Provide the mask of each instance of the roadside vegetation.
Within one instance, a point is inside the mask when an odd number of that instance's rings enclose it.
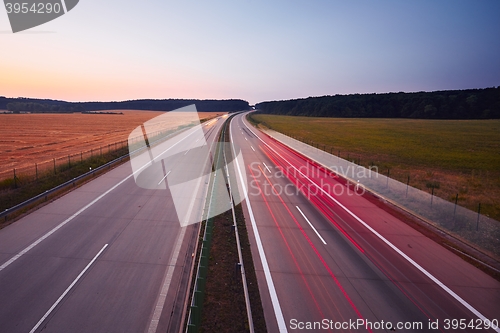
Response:
[[[214,225],[212,231],[212,242],[207,273],[205,297],[203,304],[203,311],[200,332],[226,332],[230,333],[241,332],[249,332],[249,327],[243,290],[241,273],[237,266],[238,261],[238,255],[231,210],[214,218]],[[235,209],[238,231],[240,237],[251,306],[255,332],[266,332],[266,326],[256,277],[242,208],[240,203]]]
[[[5,179],[0,182],[0,211],[4,211],[55,187],[73,179],[85,173],[120,157],[128,153],[128,148],[124,147],[110,152],[88,158],[80,162],[76,162],[57,166],[53,171],[41,173],[38,178],[20,176],[20,177]],[[10,223],[13,218],[17,215],[15,214],[7,219],[0,219],[0,229]],[[67,189],[52,195],[53,197],[69,190]],[[85,180],[81,180],[73,185],[76,185],[86,182]]]
[[[433,190],[435,195],[452,202],[458,198],[458,204],[475,211],[481,206],[481,213],[500,221],[500,120],[437,120],[330,118],[284,116],[256,114],[251,116],[253,122],[288,135],[366,167],[377,166],[380,173],[407,184],[409,179],[409,185],[428,192]]]

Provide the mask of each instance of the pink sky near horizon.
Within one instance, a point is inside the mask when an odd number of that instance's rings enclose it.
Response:
[[[229,1],[223,0],[178,2],[169,0],[140,2],[125,0],[83,0],[70,12],[53,21],[25,32],[12,34],[5,9],[0,8],[0,96],[42,98],[72,101],[114,101],[138,99],[192,98],[197,99],[244,99],[252,104],[264,101],[340,94],[426,91],[483,88],[500,85],[500,44],[495,42],[500,31],[500,2],[463,0],[437,2],[429,0],[414,2],[388,1],[278,0]]]

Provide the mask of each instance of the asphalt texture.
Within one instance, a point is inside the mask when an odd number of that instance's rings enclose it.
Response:
[[[346,182],[254,128],[246,120],[244,114],[234,117],[230,127],[232,142],[240,147],[244,160],[239,171],[246,176],[248,195],[244,208],[268,330],[272,332],[301,331],[342,331],[367,332],[387,331],[422,332],[451,331],[470,332],[485,326],[481,319],[500,320],[500,283],[420,233],[361,195],[361,189]]]
[[[199,223],[190,223],[182,229],[171,192],[167,186],[161,186],[157,189],[137,186],[130,162],[120,166],[31,213],[0,231],[0,333],[28,332],[177,332],[181,324],[193,254],[199,231]],[[151,172],[141,173],[137,178],[150,178],[159,184],[163,181],[176,183],[175,174],[183,174],[187,164],[199,157],[191,147],[195,141],[187,130],[177,137],[177,148],[185,153],[175,155],[162,165],[170,168],[171,175],[162,180],[163,173]],[[207,185],[205,181],[211,169],[209,161],[198,168],[203,174],[191,205],[192,214],[200,217],[203,210],[200,198],[206,198]],[[211,149],[224,120],[220,119],[204,123],[202,127],[207,146]]]

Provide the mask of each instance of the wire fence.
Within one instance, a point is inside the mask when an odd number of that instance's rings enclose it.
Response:
[[[315,147],[270,129],[261,129],[267,134],[334,171],[344,177],[408,210],[413,212],[453,235],[477,246],[499,258],[500,256],[500,222],[481,214],[480,203],[476,212],[458,205],[457,201],[451,202],[435,196],[433,192],[429,193],[415,188],[391,178],[387,175],[381,174],[374,168],[367,168],[323,150],[319,145]]]
[[[15,188],[21,183],[35,181],[52,174],[56,174],[71,168],[71,167],[88,160],[100,157],[120,150],[127,146],[127,141],[124,140],[103,146],[96,147],[89,150],[83,150],[77,153],[69,154],[44,160],[28,165],[0,172],[0,181],[4,181],[4,183],[9,183],[9,185],[12,181]],[[11,182],[5,182],[9,180]]]
[[[82,150],[79,152],[46,159],[31,164],[16,168],[5,170],[0,172],[0,189],[11,188],[16,188],[24,184],[39,180],[48,176],[63,172],[84,162],[91,161],[102,162],[102,157],[107,157],[111,155],[124,155],[133,150],[135,146],[141,146],[144,142],[144,136],[130,138],[105,145],[101,145],[87,150]],[[149,143],[160,139],[173,132],[170,130],[168,131],[157,131],[150,134],[148,138]]]
[[[310,139],[298,136],[293,133],[289,133],[285,131],[277,131],[277,132],[316,148],[319,149],[360,166],[364,166],[377,172],[400,182],[404,182],[408,186],[412,186],[421,190],[428,190],[432,197],[439,197],[469,209],[481,212],[485,212],[487,216],[494,214],[493,218],[499,218],[495,213],[495,207],[496,203],[489,197],[481,197],[485,202],[480,202],[477,198],[478,193],[474,193],[474,190],[469,192],[469,188],[475,188],[474,179],[478,173],[472,170],[470,179],[458,188],[456,180],[452,178],[446,179],[439,176],[439,173],[435,174],[435,170],[420,173],[404,168],[396,168],[392,166],[390,162],[379,162],[375,164],[373,159],[367,158],[365,154],[343,151],[330,145],[316,142]],[[263,121],[256,122],[251,117],[249,120],[259,125],[261,129],[275,131],[270,125]],[[488,178],[486,178],[482,185],[488,184]]]

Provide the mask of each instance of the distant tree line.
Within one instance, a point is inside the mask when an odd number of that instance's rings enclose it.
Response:
[[[6,109],[15,113],[25,112],[38,113],[66,113],[81,112],[85,111],[82,106],[70,103],[60,104],[45,104],[29,102],[12,102],[6,104]]]
[[[143,110],[166,111],[171,111],[188,105],[195,104],[198,111],[205,112],[214,112],[218,111],[227,112],[240,111],[249,109],[249,104],[247,101],[235,99],[225,100],[205,100],[183,99],[167,99],[163,100],[136,100],[116,102],[91,102],[81,103],[87,111],[108,110],[124,109]]]
[[[292,100],[263,102],[256,104],[256,109],[263,113],[270,114],[301,116],[330,117],[388,118],[452,119],[500,119],[500,87],[494,88],[462,90],[408,93],[359,94],[313,97]]]
[[[251,109],[247,101],[235,99],[223,100],[197,100],[191,99],[135,100],[115,102],[85,102],[73,103],[55,100],[20,98],[8,98],[0,96],[0,110],[4,109],[14,112],[24,112],[45,113],[49,112],[56,113],[62,113],[109,110],[124,109],[143,110],[166,111],[171,111],[188,105],[195,104],[198,111],[205,112],[214,112],[218,111],[225,112],[231,112]]]

